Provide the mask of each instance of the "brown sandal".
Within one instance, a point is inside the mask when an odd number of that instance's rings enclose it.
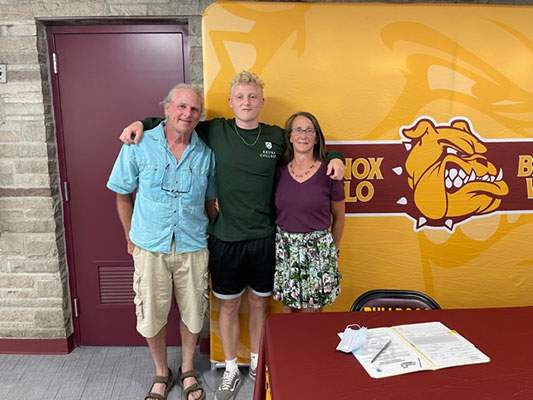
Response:
[[[152,399],[159,400],[166,400],[169,392],[174,384],[173,378],[172,376],[172,372],[170,368],[168,368],[169,375],[165,377],[163,376],[154,376],[152,385],[149,391],[144,400]],[[151,392],[151,391],[155,383],[162,383],[166,385],[165,394],[163,395]]]
[[[193,392],[197,391],[201,391],[201,396],[196,400],[204,400],[206,396],[205,390],[199,382],[199,377],[198,371],[192,370],[182,373],[180,366],[178,373],[178,383],[183,390],[183,399],[189,400],[189,395]],[[191,377],[195,378],[197,382],[186,388],[184,388],[184,382],[183,384],[184,379]]]

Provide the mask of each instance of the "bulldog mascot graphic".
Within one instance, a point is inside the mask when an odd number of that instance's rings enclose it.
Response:
[[[490,213],[498,209],[502,198],[508,194],[509,190],[503,179],[502,168],[498,169],[486,156],[487,148],[474,133],[469,121],[462,118],[456,118],[446,125],[437,125],[430,118],[421,117],[413,125],[401,129],[401,133],[407,141],[408,156],[405,163],[408,183],[413,192],[413,200],[419,215],[412,215],[416,221],[415,226],[418,230],[424,226],[445,227],[452,231],[454,225],[473,216]]]

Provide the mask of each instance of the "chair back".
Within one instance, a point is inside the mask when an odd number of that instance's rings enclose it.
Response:
[[[414,310],[441,309],[437,302],[427,295],[418,291],[408,290],[382,289],[375,289],[367,292],[358,297],[352,305],[350,311],[389,311]]]

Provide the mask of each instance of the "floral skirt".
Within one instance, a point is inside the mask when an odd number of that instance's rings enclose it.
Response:
[[[340,281],[341,275],[338,270],[336,249],[332,235],[329,231],[315,231],[308,233],[289,233],[281,230],[278,226],[276,236],[276,264],[274,282],[274,299],[281,300],[284,305],[295,308],[319,308],[332,304],[340,292]]]

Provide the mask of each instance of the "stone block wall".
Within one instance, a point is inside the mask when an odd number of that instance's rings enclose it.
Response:
[[[57,161],[55,129],[53,117],[46,35],[46,25],[52,23],[74,24],[84,20],[103,24],[127,22],[136,19],[149,20],[154,18],[186,23],[189,29],[191,65],[190,75],[192,83],[202,86],[201,16],[204,9],[213,1],[197,0],[105,0],[79,1],[75,0],[31,1],[0,0],[0,64],[7,64],[7,83],[0,84],[0,338],[66,338],[72,333],[72,324],[61,194]]]
[[[57,0],[53,1],[31,0],[0,0],[0,64],[7,64],[7,83],[0,83],[0,338],[66,338],[72,333],[72,326],[65,241],[58,167],[47,52],[46,25],[52,23],[76,24],[85,21],[96,23],[117,23],[140,19],[165,19],[188,24],[189,30],[191,65],[190,75],[192,83],[202,85],[201,14],[213,0]],[[533,0],[521,1],[456,1],[432,1],[442,3],[533,4]],[[408,0],[390,1],[402,4],[412,2]]]

